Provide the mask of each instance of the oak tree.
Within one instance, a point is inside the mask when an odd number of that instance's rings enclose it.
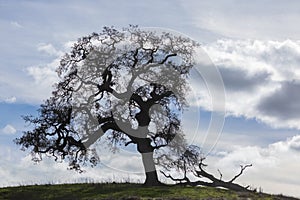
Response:
[[[34,161],[40,161],[43,155],[53,156],[57,161],[68,160],[71,169],[81,170],[81,165],[98,165],[100,156],[95,149],[98,140],[108,140],[113,149],[122,145],[135,145],[137,150],[141,155],[146,177],[145,185],[160,185],[156,168],[158,164],[166,169],[174,166],[181,167],[183,162],[174,162],[182,157],[186,151],[187,146],[182,129],[181,120],[181,115],[187,104],[185,96],[189,88],[187,77],[194,64],[194,48],[199,45],[189,38],[173,35],[167,32],[157,32],[140,29],[136,26],[130,26],[120,31],[112,27],[105,27],[102,32],[93,34],[80,38],[73,46],[70,52],[64,55],[57,70],[59,81],[54,87],[51,97],[41,105],[37,116],[27,116],[23,118],[32,125],[32,129],[25,132],[22,137],[16,139],[16,143],[26,149],[31,149]],[[196,162],[190,160],[191,156],[186,162]]]

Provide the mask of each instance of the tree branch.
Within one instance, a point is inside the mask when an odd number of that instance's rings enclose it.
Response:
[[[222,176],[223,176],[220,170],[218,168],[218,171],[220,175],[219,181],[220,180],[222,180]]]
[[[137,144],[135,142],[131,140],[131,141],[125,143],[125,146],[128,146],[130,144]]]
[[[168,59],[168,58],[173,57],[178,55],[175,53],[171,54],[170,54],[165,57],[160,63],[160,64],[164,64]]]
[[[248,191],[249,186],[245,187],[242,186],[232,182],[235,180],[240,176],[247,167],[251,167],[253,165],[252,164],[241,166],[241,170],[239,174],[238,174],[233,178],[229,181],[226,181],[228,182],[222,180],[222,174],[219,169],[218,171],[220,175],[220,178],[218,179],[211,174],[207,172],[202,168],[208,165],[203,163],[204,158],[203,157],[200,161],[199,166],[199,170],[196,170],[192,171],[192,175],[193,174],[199,178],[206,178],[210,180],[212,182],[207,182],[199,180],[194,182],[190,181],[187,177],[186,170],[185,166],[183,170],[184,176],[184,178],[178,179],[173,178],[171,175],[166,175],[166,174],[162,172],[163,175],[167,178],[169,178],[174,181],[180,181],[180,184],[195,186],[201,185],[204,186],[217,187],[221,187],[229,189],[236,191]]]
[[[177,182],[183,183],[184,180],[186,183],[190,183],[191,182],[186,176],[183,178],[175,178],[170,175],[171,174],[167,175],[165,174],[164,171],[161,170],[160,172],[167,178],[169,178],[174,181]]]
[[[252,167],[252,164],[248,164],[244,166],[242,165],[240,165],[241,169],[239,173],[240,174],[238,174],[232,178],[229,182],[231,183],[236,180],[239,176],[241,176],[244,170],[249,167]]]

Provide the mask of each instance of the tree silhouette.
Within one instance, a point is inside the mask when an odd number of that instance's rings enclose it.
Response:
[[[25,149],[32,149],[33,160],[40,161],[43,154],[54,156],[56,161],[68,160],[71,169],[81,170],[81,166],[86,164],[97,165],[100,160],[95,147],[97,141],[102,138],[108,141],[113,149],[121,145],[136,145],[137,151],[141,154],[146,177],[145,185],[160,185],[155,165],[159,165],[166,169],[176,166],[183,167],[182,162],[176,162],[186,151],[187,146],[181,126],[181,114],[187,105],[185,97],[188,90],[187,76],[194,63],[193,56],[194,48],[199,45],[190,39],[164,32],[159,33],[140,29],[136,26],[130,26],[122,31],[118,31],[112,27],[105,27],[101,33],[94,33],[88,36],[80,38],[73,46],[71,52],[63,57],[57,70],[60,80],[56,85],[51,97],[41,105],[38,117],[30,116],[24,117],[25,121],[33,125],[32,130],[24,132],[23,136],[15,140],[16,144],[20,145]],[[192,155],[186,162],[196,163]]]

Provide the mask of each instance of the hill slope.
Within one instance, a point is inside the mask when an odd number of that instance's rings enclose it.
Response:
[[[158,187],[147,187],[137,184],[116,184],[112,183],[108,184],[103,183],[101,184],[76,184],[54,185],[44,185],[24,186],[16,187],[0,188],[0,199],[26,200],[27,199],[33,200],[37,199],[42,200],[50,200],[54,199],[67,200],[86,200],[91,199],[95,200],[100,199],[115,200],[113,199],[132,200],[145,199],[149,200],[153,199],[157,200],[168,199],[204,199],[208,200],[219,199],[264,199],[268,200],[277,199],[285,199],[296,200],[295,198],[257,193],[238,193],[231,191],[215,188],[170,186]]]

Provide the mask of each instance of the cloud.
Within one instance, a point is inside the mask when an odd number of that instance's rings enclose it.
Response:
[[[23,26],[17,22],[16,21],[12,21],[10,24],[12,27],[20,29],[21,28],[23,28]]]
[[[2,131],[3,133],[9,135],[15,134],[17,131],[12,125],[8,124],[2,129]]]
[[[44,91],[50,90],[52,85],[57,81],[57,75],[55,71],[56,70],[56,66],[58,66],[58,64],[59,60],[54,60],[53,62],[44,66],[32,66],[27,68],[27,71],[30,76],[32,76],[35,82],[37,87],[41,87],[41,89],[46,90]]]
[[[12,97],[5,99],[5,102],[8,103],[15,103],[17,99],[15,98],[17,97]]]
[[[273,127],[292,128],[300,129],[300,124],[297,122],[300,118],[298,114],[300,110],[299,104],[300,96],[298,95],[300,87],[300,41],[287,40],[283,41],[239,40],[219,40],[215,42],[208,44],[202,46],[212,61],[219,69],[224,81],[226,93],[226,107],[227,115],[238,116],[242,116],[248,118],[254,118],[267,124]],[[209,110],[209,95],[203,94],[201,96],[200,105]]]
[[[55,58],[51,63],[45,64],[41,66],[33,66],[27,67],[26,71],[28,74],[33,80],[30,84],[30,87],[25,88],[24,92],[23,90],[23,94],[25,97],[25,101],[34,102],[41,102],[41,101],[49,98],[53,89],[53,85],[58,81],[58,77],[56,71],[55,71],[58,65],[59,67],[59,58]],[[32,91],[32,88],[34,88],[34,91]]]
[[[63,52],[56,49],[55,48],[52,44],[50,44],[40,43],[37,48],[38,51],[43,52],[51,56],[62,56],[63,54]]]
[[[245,2],[238,4],[234,0],[224,1],[219,1],[213,0],[208,2],[206,1],[194,1],[184,2],[186,1],[181,1],[183,7],[190,16],[189,22],[194,26],[207,29],[215,33],[221,34],[231,38],[249,39],[287,39],[285,38],[299,39],[299,34],[300,30],[296,25],[300,17],[299,12],[299,1],[292,1],[288,4],[278,0],[272,1],[269,0]]]
[[[57,68],[60,64],[60,60],[64,50],[69,49],[70,43],[72,42],[66,42],[63,48],[62,47],[63,50],[58,50],[51,44],[46,44],[42,43],[37,46],[37,50],[41,52],[43,52],[47,54],[47,56],[53,57],[50,62],[39,65],[30,66],[25,69],[27,73],[34,81],[30,83],[32,85],[26,89],[25,90],[26,93],[29,89],[35,88],[33,97],[31,96],[26,95],[28,99],[27,100],[36,102],[36,101],[40,102],[43,100],[47,99],[50,95],[53,89],[53,85],[58,82],[58,77],[56,71]]]
[[[74,41],[70,41],[62,44],[61,48],[56,48],[50,43],[41,43],[35,46],[35,51],[40,52],[38,55],[41,59],[37,63],[33,64],[26,65],[17,70],[16,69],[8,70],[4,70],[0,80],[0,92],[3,94],[8,94],[5,96],[0,96],[0,102],[13,103],[18,99],[18,102],[34,103],[34,104],[38,103],[39,104],[50,96],[53,89],[53,85],[58,81],[58,77],[56,71],[57,68],[60,64],[60,60],[64,52],[69,52]]]
[[[227,90],[238,91],[250,91],[254,90],[262,84],[266,83],[269,76],[269,74],[265,72],[258,72],[257,74],[253,74],[249,75],[246,71],[240,69],[222,68],[221,67],[220,72],[225,86]]]
[[[144,175],[141,173],[135,173],[134,169],[140,170],[136,166],[140,166],[142,162],[141,159],[136,159],[134,156],[134,163],[130,155],[119,155],[119,157],[117,152],[115,157],[111,152],[108,154],[102,154],[104,159],[102,163],[95,167],[91,167],[87,166],[83,167],[84,173],[79,173],[72,170],[68,170],[68,161],[56,162],[51,157],[44,156],[42,161],[36,164],[31,159],[31,155],[26,155],[26,153],[10,146],[0,146],[0,174],[1,178],[0,183],[0,187],[11,186],[17,186],[21,184],[37,184],[60,183],[74,183],[91,181],[92,182],[105,182],[110,181],[123,182],[127,181],[142,182],[144,181]]]
[[[296,135],[286,140],[271,144],[266,147],[250,146],[234,146],[232,151],[220,152],[218,157],[213,165],[213,168],[219,168],[223,173],[227,179],[234,176],[239,169],[239,165],[249,164],[253,164],[253,167],[247,169],[244,173],[238,180],[239,183],[244,184],[249,184],[253,187],[262,187],[265,192],[278,193],[285,192],[283,194],[299,196],[299,192],[296,188],[300,183],[300,177],[297,173],[300,166],[300,135]]]
[[[261,100],[258,105],[258,109],[262,114],[270,116],[277,116],[275,117],[282,120],[291,119],[300,120],[300,92],[299,94],[300,88],[300,84],[294,81],[292,82],[284,82],[282,83],[280,88],[268,96],[267,96]]]
[[[2,98],[0,98],[0,102],[3,102],[11,104],[16,102],[17,100],[18,99],[14,96],[10,96],[12,97]]]

